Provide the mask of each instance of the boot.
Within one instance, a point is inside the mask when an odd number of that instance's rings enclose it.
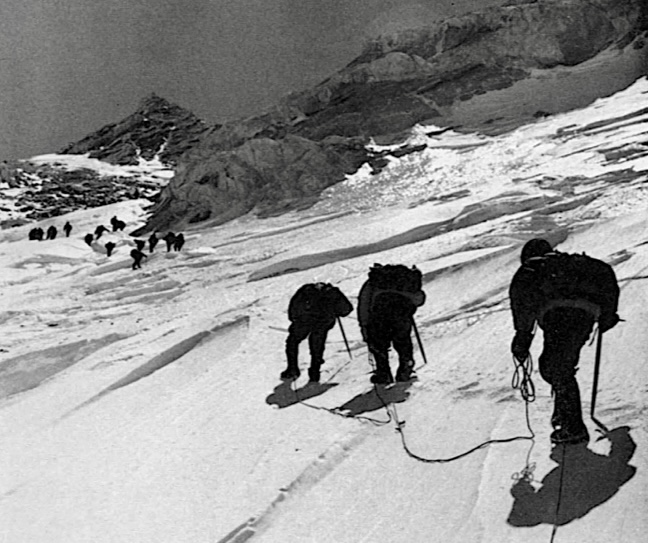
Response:
[[[394,382],[394,380],[390,370],[384,371],[380,371],[376,370],[373,374],[370,379],[371,382],[375,384],[390,384]]]
[[[557,444],[565,443],[566,444],[574,444],[586,442],[589,442],[589,434],[587,429],[584,425],[580,427],[571,428],[567,426],[558,428],[553,431],[550,437],[552,443]]]
[[[319,366],[311,366],[308,371],[309,377],[310,382],[317,383],[319,382],[320,378],[320,370]]]
[[[396,382],[404,382],[408,381],[413,378],[414,368],[414,361],[410,360],[400,362],[399,367],[396,374]]]
[[[300,371],[298,367],[289,366],[289,367],[280,374],[281,379],[288,380],[292,380],[297,379],[300,375]]]

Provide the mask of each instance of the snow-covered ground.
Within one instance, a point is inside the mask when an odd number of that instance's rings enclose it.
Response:
[[[394,162],[376,178],[360,172],[329,192],[314,209],[264,220],[248,216],[222,226],[187,231],[184,251],[168,253],[160,244],[139,270],[130,270],[132,240],[125,234],[108,234],[118,245],[110,258],[100,242],[89,248],[81,238],[117,214],[131,231],[143,224],[142,200],[72,213],[40,223],[45,227],[69,220],[74,227],[71,237],[42,242],[26,241],[30,225],[0,232],[0,541],[15,542],[414,542],[643,542],[648,531],[648,430],[647,417],[648,224],[646,192],[646,79],[627,90],[581,111],[542,120],[507,135],[489,138],[451,134],[424,136],[430,127],[417,131],[431,148]],[[592,438],[588,448],[569,447],[563,458],[549,447],[551,392],[535,371],[536,401],[528,405],[530,434],[522,398],[511,386],[513,371],[509,348],[513,333],[506,292],[517,266],[522,241],[544,234],[566,251],[583,251],[612,263],[622,286],[620,313],[625,320],[604,337],[596,416],[612,431],[604,438],[588,420]],[[428,362],[416,350],[418,381],[376,391],[369,382],[371,367],[353,314],[343,320],[352,358],[337,327],[329,335],[321,384],[308,386],[305,370],[296,384],[281,383],[289,298],[301,284],[315,280],[334,281],[353,302],[373,262],[417,264],[424,273],[427,302],[415,316]],[[586,413],[590,408],[594,345],[583,348],[579,377]],[[491,439],[521,438],[484,447],[453,461],[441,462]],[[307,368],[307,345],[301,344],[301,369]],[[542,341],[537,337],[531,353],[538,358]]]

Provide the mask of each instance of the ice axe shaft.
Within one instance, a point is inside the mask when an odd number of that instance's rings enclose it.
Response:
[[[603,333],[599,326],[597,337],[594,371],[590,412],[590,416],[593,422],[595,422],[605,433],[609,432],[608,428],[603,425],[595,416],[595,412],[598,388],[602,347],[602,339]]]
[[[353,359],[352,355],[347,339],[344,329],[342,325],[340,317],[337,317],[336,319],[342,334],[344,342],[346,346],[347,351],[351,359],[352,357]]]
[[[412,317],[412,323],[416,338],[424,361],[424,365],[427,364],[427,359],[419,333],[417,326],[414,319]]]

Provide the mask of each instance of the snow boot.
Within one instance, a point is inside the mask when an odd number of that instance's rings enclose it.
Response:
[[[584,425],[575,429],[570,429],[566,427],[557,428],[552,433],[550,437],[552,444],[575,444],[589,442],[589,434],[587,429]]]
[[[377,371],[371,376],[370,381],[374,384],[390,384],[394,382],[393,376],[392,376],[391,372],[383,372]]]
[[[319,366],[311,366],[308,371],[309,377],[310,382],[314,383],[318,383],[320,380],[320,370]]]
[[[411,360],[400,363],[400,364],[396,374],[396,382],[405,382],[410,380],[416,376],[413,375],[414,371],[414,361]]]
[[[281,379],[286,380],[293,380],[299,378],[300,374],[300,371],[298,367],[288,367],[287,369],[283,371],[280,375]]]

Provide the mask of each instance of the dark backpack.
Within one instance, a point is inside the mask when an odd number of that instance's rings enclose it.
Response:
[[[572,254],[556,252],[530,260],[530,266],[539,273],[540,289],[547,300],[572,299],[586,300],[597,305],[601,304],[607,293],[613,292],[616,287],[613,277],[610,273],[610,267],[606,263],[583,254]]]
[[[328,317],[332,314],[333,310],[331,306],[331,294],[334,288],[332,285],[324,284],[319,288],[314,284],[306,284],[299,289],[290,301],[288,313],[291,321],[302,319],[324,319]]]
[[[374,264],[369,271],[369,285],[377,289],[388,290],[410,293],[414,293],[422,290],[422,273],[414,265],[411,269],[404,265],[389,265]]]

